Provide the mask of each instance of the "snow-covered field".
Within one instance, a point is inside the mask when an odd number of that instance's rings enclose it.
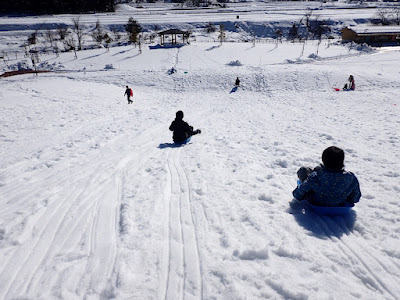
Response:
[[[0,79],[0,299],[400,299],[400,135],[400,83],[400,52],[398,48],[382,48],[374,51],[324,42],[318,48],[315,42],[304,44],[242,43],[215,43],[196,41],[181,48],[151,50],[146,46],[141,54],[133,46],[81,51],[75,61],[73,53],[43,56],[41,63],[55,68],[57,72],[21,75]],[[293,200],[291,193],[296,184],[296,171],[301,165],[316,166],[324,149],[332,145],[344,148],[346,169],[355,173],[359,180],[363,196],[351,214],[345,217],[325,217],[316,215],[304,205]],[[172,147],[171,133],[168,128],[177,110],[184,110],[186,122],[203,131],[184,147]],[[355,92],[334,92],[333,87],[342,87],[350,74],[354,75],[357,87]],[[132,86],[134,93],[134,104],[128,106],[124,95],[125,85]],[[231,91],[237,75],[241,80],[241,87],[235,92]],[[178,72],[168,76],[170,67],[175,67]],[[8,65],[19,63],[17,58]]]

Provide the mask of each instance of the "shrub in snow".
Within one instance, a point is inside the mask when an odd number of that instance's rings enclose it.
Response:
[[[313,59],[319,59],[319,56],[317,54],[313,53],[309,55],[308,58]]]
[[[367,44],[366,43],[360,44],[353,42],[349,43],[347,43],[347,47],[348,45],[349,49],[353,49],[359,51],[367,53],[375,51],[373,47],[371,47]]]
[[[15,64],[9,66],[9,69],[14,71],[31,70],[32,70],[32,69],[26,60],[19,62]]]
[[[56,62],[52,64],[49,64],[48,62],[44,62],[39,64],[39,69],[44,70],[58,70],[64,68],[66,68],[60,63],[58,63]]]
[[[232,61],[226,64],[229,66],[242,66],[242,63],[238,60],[234,61]]]
[[[375,51],[374,49],[367,44],[365,43],[361,44],[357,44],[356,50],[364,52],[371,52]]]

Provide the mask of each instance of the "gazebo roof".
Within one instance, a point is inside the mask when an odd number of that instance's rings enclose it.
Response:
[[[188,32],[177,29],[170,29],[157,33],[160,35],[176,34],[185,34]]]

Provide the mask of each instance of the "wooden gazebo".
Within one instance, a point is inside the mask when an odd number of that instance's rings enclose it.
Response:
[[[181,35],[182,43],[185,43],[185,40],[187,40],[188,32],[177,29],[169,29],[158,33],[158,36],[159,34],[161,40],[160,44],[163,45],[165,44],[165,37],[167,36],[171,36],[171,44],[174,45],[178,44],[177,41],[177,36]]]

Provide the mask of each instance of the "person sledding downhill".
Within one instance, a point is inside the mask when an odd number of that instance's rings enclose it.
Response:
[[[190,141],[191,136],[202,133],[200,132],[202,131],[198,129],[194,131],[192,126],[189,126],[189,124],[183,120],[184,115],[182,111],[178,111],[177,113],[176,111],[176,117],[174,121],[171,124],[169,128],[173,133],[173,141],[177,144],[185,144]]]
[[[305,199],[312,205],[326,207],[339,207],[354,206],[354,203],[358,202],[361,196],[361,193],[358,180],[354,174],[344,170],[344,151],[334,146],[332,146],[324,150],[322,157],[323,164],[313,169],[302,166],[297,173],[299,180],[298,186],[293,192],[294,198],[300,201]]]
[[[239,87],[240,85],[240,79],[237,77],[235,81],[235,87]]]

